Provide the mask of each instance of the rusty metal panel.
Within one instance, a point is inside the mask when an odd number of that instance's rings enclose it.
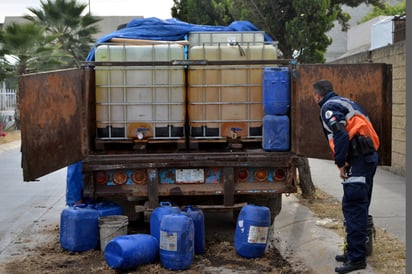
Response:
[[[85,126],[84,117],[85,113],[82,109],[84,100],[84,72],[80,69],[69,69],[49,72],[25,75],[20,77],[19,82],[20,105],[21,113],[22,157],[23,177],[25,181],[30,181],[71,164],[82,159],[85,152],[84,146],[81,144],[85,142],[85,136],[84,132]]]
[[[319,114],[319,106],[313,101],[313,91],[312,86],[315,81],[322,79],[328,79],[333,83],[336,93],[342,96],[347,97],[361,105],[368,114],[380,138],[381,144],[379,151],[381,165],[391,165],[392,101],[392,76],[391,65],[383,64],[378,64],[366,63],[364,64],[330,64],[298,65],[296,69],[296,77],[292,79],[292,107],[291,111],[292,121],[292,150],[299,155],[316,158],[327,159],[333,159],[321,126]]]

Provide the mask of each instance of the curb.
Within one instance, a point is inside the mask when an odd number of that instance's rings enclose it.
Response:
[[[0,153],[3,152],[20,147],[21,143],[21,141],[19,140],[15,141],[14,141],[3,144],[0,144]]]
[[[322,220],[316,216],[309,208],[300,204],[298,198],[292,195],[283,198],[282,210],[276,218],[274,224],[275,228],[273,245],[277,248],[284,258],[288,258],[296,256],[301,259],[304,263],[316,273],[335,273],[334,268],[342,264],[335,261],[335,255],[342,252],[341,247],[343,244],[343,238],[341,237],[331,229],[319,225]],[[373,274],[374,272],[371,266],[368,264],[366,269],[357,271],[358,274]]]

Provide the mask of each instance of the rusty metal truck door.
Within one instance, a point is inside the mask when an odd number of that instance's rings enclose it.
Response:
[[[292,146],[292,150],[296,153],[307,157],[325,159],[333,159],[320,124],[319,107],[314,103],[312,86],[315,81],[322,79],[328,79],[333,83],[335,91],[340,95],[351,99],[359,103],[366,111],[370,117],[380,138],[381,146],[379,150],[380,160],[380,165],[391,165],[392,97],[392,76],[391,65],[383,64],[361,63],[363,64],[313,64],[297,65],[294,77],[292,77],[292,105],[291,109],[292,129],[291,139]]]
[[[24,181],[30,181],[71,164],[82,159],[85,153],[85,129],[85,121],[83,108],[85,104],[85,75],[83,69],[69,69],[50,72],[22,75],[19,80],[19,99],[20,107],[22,144],[21,142],[23,177]]]

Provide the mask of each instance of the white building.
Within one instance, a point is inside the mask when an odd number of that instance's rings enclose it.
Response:
[[[352,54],[358,52],[361,50],[368,50],[368,48],[365,49],[365,43],[364,38],[369,39],[369,35],[365,35],[361,29],[364,28],[369,28],[365,25],[362,27],[356,29],[359,24],[360,20],[370,12],[372,11],[373,7],[372,5],[362,4],[355,8],[351,8],[346,6],[342,7],[343,11],[348,13],[351,15],[351,19],[349,21],[350,28],[348,32],[341,31],[341,25],[337,22],[335,22],[335,26],[326,34],[332,39],[332,44],[330,45],[325,53],[326,62],[330,62],[339,58],[352,52]],[[402,2],[402,0],[386,0],[384,2],[392,6]],[[348,33],[355,28],[356,30],[351,34],[351,37],[347,36],[350,34]],[[377,22],[375,20],[372,24]],[[352,48],[348,48],[349,45]],[[357,34],[362,33],[361,35]]]

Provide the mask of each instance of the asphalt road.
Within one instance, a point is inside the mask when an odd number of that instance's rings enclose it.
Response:
[[[56,211],[61,212],[65,205],[65,182],[66,170],[65,168],[38,179],[38,181],[28,182],[24,182],[21,166],[20,142],[14,142],[0,146],[0,222],[0,263],[6,257],[13,255],[13,246],[20,241],[19,235],[23,234],[25,230],[41,224],[51,223],[54,214],[47,214]]]

